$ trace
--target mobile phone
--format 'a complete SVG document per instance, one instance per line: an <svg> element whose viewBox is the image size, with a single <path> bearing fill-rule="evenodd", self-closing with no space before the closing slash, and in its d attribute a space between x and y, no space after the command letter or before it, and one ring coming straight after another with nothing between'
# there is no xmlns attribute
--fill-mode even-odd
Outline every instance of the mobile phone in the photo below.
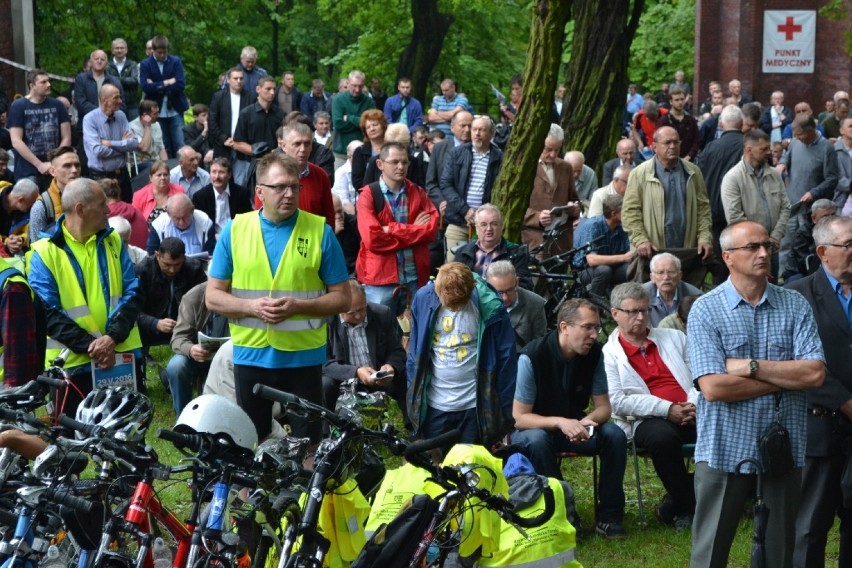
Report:
<svg viewBox="0 0 852 568"><path fill-rule="evenodd" d="M594 436L594 426L593 426L589 425L591 426L586 426L586 430L588 438L590 438Z"/></svg>
<svg viewBox="0 0 852 568"><path fill-rule="evenodd" d="M388 371L377 371L370 376L370 379L374 381L383 379L388 377L392 375L392 373Z"/></svg>

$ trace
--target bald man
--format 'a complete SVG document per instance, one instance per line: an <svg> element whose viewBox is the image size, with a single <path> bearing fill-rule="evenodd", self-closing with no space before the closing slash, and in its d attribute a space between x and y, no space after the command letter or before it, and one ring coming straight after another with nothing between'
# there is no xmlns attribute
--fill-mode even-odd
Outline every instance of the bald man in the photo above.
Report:
<svg viewBox="0 0 852 568"><path fill-rule="evenodd" d="M131 130L125 114L120 110L122 103L120 87L105 82L99 93L99 107L86 115L83 121L83 143L88 163L90 177L95 180L107 178L114 179L120 184L122 200L129 203L133 196L127 166L127 153L138 149L139 141Z"/></svg>

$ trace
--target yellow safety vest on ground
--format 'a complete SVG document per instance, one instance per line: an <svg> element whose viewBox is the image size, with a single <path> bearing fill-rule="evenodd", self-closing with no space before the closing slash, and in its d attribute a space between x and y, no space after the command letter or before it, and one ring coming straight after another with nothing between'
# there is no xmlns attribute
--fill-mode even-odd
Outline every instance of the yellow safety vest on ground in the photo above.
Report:
<svg viewBox="0 0 852 568"><path fill-rule="evenodd" d="M103 238L103 247L106 254L107 276L110 296L107 304L101 286L88 286L85 294L70 260L68 252L48 239L41 239L33 244L32 250L38 254L53 276L58 288L61 307L72 320L95 337L101 337L106 330L109 315L116 309L124 292L123 287L123 275L120 257L123 244L118 234L114 231ZM135 325L126 339L115 347L115 353L129 352L141 348L142 344L137 326ZM87 353L77 353L70 351L64 367L68 369L90 363L90 359ZM46 363L56 358L65 347L61 342L47 337ZM89 308L94 305L108 305L108 312L97 311L98 316ZM90 240L80 246L97 248L97 236L93 236ZM100 273L89 281L101 282ZM64 225L57 230L65 230ZM97 267L98 263L88 264Z"/></svg>
<svg viewBox="0 0 852 568"><path fill-rule="evenodd" d="M475 565L485 567L562 568L583 568L575 558L575 530L567 518L563 489L560 482L554 478L548 478L548 485L553 491L556 504L555 512L549 521L538 527L524 530L529 537L529 541L513 526L502 520L501 524L500 545L491 555L479 559ZM545 509L543 493L534 503L517 513L523 517L533 517Z"/></svg>
<svg viewBox="0 0 852 568"><path fill-rule="evenodd" d="M23 274L17 269L13 267L7 262L5 258L0 257L0 289L4 289L11 282L19 282L25 284L29 290L29 286L27 281ZM4 357L4 345L0 345L0 383L2 383L4 379L4 373L5 367L3 359ZM30 293L32 297L32 291L30 288Z"/></svg>
<svg viewBox="0 0 852 568"><path fill-rule="evenodd" d="M231 227L232 256L234 264L230 293L239 298L252 299L263 297L279 298L284 297L307 299L317 298L326 293L326 286L319 276L322 257L322 244L325 222L324 218L300 210L294 227L274 276L271 271L261 229L260 211L236 215ZM255 317L232 318L230 326L232 340L236 346L255 348L273 347L282 351L300 351L319 348L326 344L326 319L321 317L304 315L296 315L276 324L268 324Z"/></svg>

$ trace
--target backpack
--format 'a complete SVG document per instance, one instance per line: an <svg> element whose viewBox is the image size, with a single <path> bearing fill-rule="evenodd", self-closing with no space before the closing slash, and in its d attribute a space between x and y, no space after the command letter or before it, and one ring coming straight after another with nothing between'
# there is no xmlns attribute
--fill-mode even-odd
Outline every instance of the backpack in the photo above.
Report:
<svg viewBox="0 0 852 568"><path fill-rule="evenodd" d="M349 568L390 568L406 566L419 545L422 535L428 527L439 505L438 501L427 495L419 494L414 496L411 500L389 524L383 525L375 532Z"/></svg>

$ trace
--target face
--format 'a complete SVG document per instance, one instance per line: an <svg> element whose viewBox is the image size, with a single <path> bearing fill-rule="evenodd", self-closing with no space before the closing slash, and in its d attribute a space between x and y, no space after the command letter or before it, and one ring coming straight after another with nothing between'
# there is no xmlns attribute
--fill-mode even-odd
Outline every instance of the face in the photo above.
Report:
<svg viewBox="0 0 852 568"><path fill-rule="evenodd" d="M597 340L600 323L600 318L596 311L585 307L580 307L573 322L560 322L558 327L559 331L559 341L563 354L576 355L587 355Z"/></svg>
<svg viewBox="0 0 852 568"><path fill-rule="evenodd" d="M319 98L323 96L324 92L324 85L318 84L319 85L312 86L312 94L315 98Z"/></svg>
<svg viewBox="0 0 852 568"><path fill-rule="evenodd" d="M684 81L684 77L685 77L683 72L678 72L675 74L676 82L681 83Z"/></svg>
<svg viewBox="0 0 852 568"><path fill-rule="evenodd" d="M208 117L208 113L206 112L202 112L204 113L201 113L195 117L196 122L201 125L205 125L207 122Z"/></svg>
<svg viewBox="0 0 852 568"><path fill-rule="evenodd" d="M771 146L770 152L773 160L776 164L780 160L783 154L783 146L779 145Z"/></svg>
<svg viewBox="0 0 852 568"><path fill-rule="evenodd" d="M35 95L43 97L49 96L51 91L51 86L49 78L47 75L38 75L35 79L31 87L31 92Z"/></svg>
<svg viewBox="0 0 852 568"><path fill-rule="evenodd" d="M158 168L157 170L150 173L150 179L156 189L163 191L167 190L169 183L170 175L168 169L164 168Z"/></svg>
<svg viewBox="0 0 852 568"><path fill-rule="evenodd" d="M258 183L256 187L256 192L263 204L264 214L268 219L275 223L280 222L292 216L298 207L300 184L299 178L286 171L275 163L267 171L264 177L258 179Z"/></svg>
<svg viewBox="0 0 852 568"><path fill-rule="evenodd" d="M307 165L308 159L312 146L312 139L310 133L302 134L295 132L290 132L285 141L284 150L288 155L298 160L299 164L302 169Z"/></svg>
<svg viewBox="0 0 852 568"><path fill-rule="evenodd" d="M763 227L754 223L740 223L733 228L731 233L732 247L739 250L723 250L723 258L733 276L766 278L770 273L772 251L766 246L760 246L755 251L739 248L745 246L758 243L769 243L769 235Z"/></svg>
<svg viewBox="0 0 852 568"><path fill-rule="evenodd" d="M107 116L111 116L120 108L122 100L117 89L110 89L105 94L101 100L101 106L103 111Z"/></svg>
<svg viewBox="0 0 852 568"><path fill-rule="evenodd" d="M779 106L783 105L784 99L784 97L782 93L773 93L771 97L771 104L775 106Z"/></svg>
<svg viewBox="0 0 852 568"><path fill-rule="evenodd" d="M471 129L471 141L474 148L478 151L484 151L488 149L493 135L490 123L487 119L476 119L472 122Z"/></svg>
<svg viewBox="0 0 852 568"><path fill-rule="evenodd" d="M494 211L484 210L477 215L475 220L477 236L483 248L490 249L498 245L502 237L502 223L497 215Z"/></svg>
<svg viewBox="0 0 852 568"><path fill-rule="evenodd" d="M440 87L443 95L446 99L451 99L455 97L456 92L455 85L451 82L443 82Z"/></svg>
<svg viewBox="0 0 852 568"><path fill-rule="evenodd" d="M25 213L29 211L39 196L38 192L34 192L28 196L21 196L16 198L10 199L9 203L11 210ZM4 163L0 163L0 173L5 170L6 164Z"/></svg>
<svg viewBox="0 0 852 568"><path fill-rule="evenodd" d="M835 108L835 104L833 100L827 100L825 104L825 108L827 112L834 112Z"/></svg>
<svg viewBox="0 0 852 568"><path fill-rule="evenodd" d="M655 268L650 274L651 280L663 294L674 294L681 280L681 272L677 267L674 261L670 259L660 259L655 264Z"/></svg>
<svg viewBox="0 0 852 568"><path fill-rule="evenodd" d="M657 130L655 134L654 151L656 156L663 164L670 165L674 164L679 157L680 143L677 132L672 127L662 127Z"/></svg>
<svg viewBox="0 0 852 568"><path fill-rule="evenodd" d="M179 163L183 172L186 177L193 177L197 171L199 163L199 157L198 153L191 149L186 149L183 153L183 157L179 161Z"/></svg>
<svg viewBox="0 0 852 568"><path fill-rule="evenodd" d="M522 93L522 85L518 84L511 84L511 92L510 96L513 101L517 101L520 100Z"/></svg>
<svg viewBox="0 0 852 568"><path fill-rule="evenodd" d="M546 164L552 164L559 155L561 150L561 143L549 137L548 136L545 140L543 149L539 159Z"/></svg>
<svg viewBox="0 0 852 568"><path fill-rule="evenodd" d="M106 67L107 63L107 56L104 51L98 50L93 53L90 59L91 65L91 69L95 72L99 74L103 72Z"/></svg>
<svg viewBox="0 0 852 568"><path fill-rule="evenodd" d="M121 41L114 41L112 44L112 53L115 58L119 60L123 60L127 53L127 46L125 42Z"/></svg>
<svg viewBox="0 0 852 568"><path fill-rule="evenodd" d="M809 128L801 129L803 128L794 127L792 133L793 137L805 144L809 144L816 140L818 134L815 128Z"/></svg>
<svg viewBox="0 0 852 568"><path fill-rule="evenodd" d="M471 139L471 126L473 119L472 115L466 111L464 112L460 112L455 115L454 120L451 124L451 130L455 138L461 143L468 143Z"/></svg>
<svg viewBox="0 0 852 568"><path fill-rule="evenodd" d="M344 211L341 200L335 195L333 201L335 217L335 222L339 223L343 222L344 216Z"/></svg>
<svg viewBox="0 0 852 568"><path fill-rule="evenodd" d="M234 71L229 75L228 79L229 91L236 94L241 92L243 88L244 82L244 73L241 71Z"/></svg>
<svg viewBox="0 0 852 568"><path fill-rule="evenodd" d="M80 177L81 165L78 156L72 152L68 152L54 159L51 164L51 173L55 178L60 189L62 189L73 180Z"/></svg>
<svg viewBox="0 0 852 568"><path fill-rule="evenodd" d="M747 161L752 167L761 168L767 163L771 156L771 143L767 140L759 140L755 145L746 145L745 150Z"/></svg>
<svg viewBox="0 0 852 568"><path fill-rule="evenodd" d="M741 93L741 86L740 82L736 81L730 83L730 90L733 96L739 96Z"/></svg>
<svg viewBox="0 0 852 568"><path fill-rule="evenodd" d="M390 148L386 160L377 159L377 164L382 173L382 177L388 183L397 184L403 181L406 177L409 163L409 159L407 153L397 148Z"/></svg>
<svg viewBox="0 0 852 568"><path fill-rule="evenodd" d="M742 132L747 133L754 130L758 127L758 122L748 117L743 118Z"/></svg>
<svg viewBox="0 0 852 568"><path fill-rule="evenodd" d="M623 196L626 192L629 173L622 173L617 176L614 175L612 180L613 188L619 195ZM620 218L620 211L618 214Z"/></svg>
<svg viewBox="0 0 852 568"><path fill-rule="evenodd" d="M722 104L724 100L724 96L722 92L721 91L717 91L713 93L712 92L711 99L713 105L718 105Z"/></svg>
<svg viewBox="0 0 852 568"><path fill-rule="evenodd" d="M635 146L630 140L620 141L617 147L617 155L620 160L624 163L628 163L629 164L633 162L635 151Z"/></svg>
<svg viewBox="0 0 852 568"><path fill-rule="evenodd" d="M848 147L852 141L852 118L846 118L841 124L840 132L843 139Z"/></svg>
<svg viewBox="0 0 852 568"><path fill-rule="evenodd" d="M426 140L427 136L424 132L420 131L416 131L413 135L413 143L417 146L422 146Z"/></svg>
<svg viewBox="0 0 852 568"><path fill-rule="evenodd" d="M228 183L230 179L230 171L222 165L214 162L210 167L211 182L215 189L223 189Z"/></svg>
<svg viewBox="0 0 852 568"><path fill-rule="evenodd" d="M646 335L648 327L648 310L649 302L645 300L626 299L622 301L621 306L611 308L611 312L618 325L619 330L623 333L633 337Z"/></svg>
<svg viewBox="0 0 852 568"><path fill-rule="evenodd" d="M849 105L841 104L836 107L835 115L838 120L841 120L847 118L849 114Z"/></svg>
<svg viewBox="0 0 852 568"><path fill-rule="evenodd" d="M846 248L832 245L844 245L848 243L852 243L852 228L848 224L834 223L832 227L831 239L830 244L822 245L818 245L816 249L817 254L829 273L842 282L847 283L852 281L852 246Z"/></svg>
<svg viewBox="0 0 852 568"><path fill-rule="evenodd" d="M83 232L91 235L103 230L108 225L109 210L105 194L98 188L93 194L92 200L82 206L82 210L80 214Z"/></svg>
<svg viewBox="0 0 852 568"><path fill-rule="evenodd" d="M343 321L351 325L357 325L363 322L366 316L367 310L367 300L364 294L359 292L353 292L352 295L350 310L342 314Z"/></svg>
<svg viewBox="0 0 852 568"><path fill-rule="evenodd" d="M384 134L384 130L381 123L379 121L371 120L367 120L365 123L365 133L369 140L373 140L381 138Z"/></svg>
<svg viewBox="0 0 852 568"><path fill-rule="evenodd" d="M146 42L145 51L146 49L146 56L150 56L153 54L153 50L152 41L151 42L150 40Z"/></svg>
<svg viewBox="0 0 852 568"><path fill-rule="evenodd" d="M285 74L282 78L282 85L287 89L291 91L295 84L295 80L294 75L290 74Z"/></svg>
<svg viewBox="0 0 852 568"><path fill-rule="evenodd" d="M176 259L167 253L162 254L157 251L155 253L155 257L158 263L160 269L169 280L173 279L180 271L185 261L185 257L181 257Z"/></svg>
<svg viewBox="0 0 852 568"><path fill-rule="evenodd" d="M411 83L407 81L401 81L398 86L398 90L399 94L403 97L409 97L411 90Z"/></svg>
<svg viewBox="0 0 852 568"><path fill-rule="evenodd" d="M682 93L680 94L672 95L670 99L671 105L674 110L681 111L684 109L685 101L685 97Z"/></svg>
<svg viewBox="0 0 852 568"><path fill-rule="evenodd" d="M565 95L565 87L563 86L559 86L556 91L556 98L559 100L563 100ZM634 91L635 93L635 88Z"/></svg>
<svg viewBox="0 0 852 568"><path fill-rule="evenodd" d="M159 116L159 107L155 106L153 106L149 115L151 116L152 122L152 123L158 120Z"/></svg>
<svg viewBox="0 0 852 568"><path fill-rule="evenodd" d="M247 71L251 72L255 68L256 64L256 57L241 57L240 61L242 65Z"/></svg>
<svg viewBox="0 0 852 568"><path fill-rule="evenodd" d="M325 118L319 118L315 120L315 127L317 132L321 137L327 134L330 128L330 121Z"/></svg>
<svg viewBox="0 0 852 568"><path fill-rule="evenodd" d="M154 57L159 61L164 61L168 55L168 48L162 48L158 49L154 49L153 52Z"/></svg>
<svg viewBox="0 0 852 568"><path fill-rule="evenodd" d="M193 208L186 204L180 204L179 206L170 208L169 211L169 217L173 224L180 230L185 230L191 226L193 219Z"/></svg>
<svg viewBox="0 0 852 568"><path fill-rule="evenodd" d="M355 97L359 97L362 95L364 87L364 79L358 76L349 79L347 89L351 96Z"/></svg>
<svg viewBox="0 0 852 568"><path fill-rule="evenodd" d="M257 98L267 104L272 102L274 98L275 94L275 85L273 81L269 81L259 84L256 88Z"/></svg>
<svg viewBox="0 0 852 568"><path fill-rule="evenodd" d="M510 307L514 304L517 297L518 278L507 275L508 276L496 277L490 277L487 279L488 283L492 285L501 297L505 307Z"/></svg>

